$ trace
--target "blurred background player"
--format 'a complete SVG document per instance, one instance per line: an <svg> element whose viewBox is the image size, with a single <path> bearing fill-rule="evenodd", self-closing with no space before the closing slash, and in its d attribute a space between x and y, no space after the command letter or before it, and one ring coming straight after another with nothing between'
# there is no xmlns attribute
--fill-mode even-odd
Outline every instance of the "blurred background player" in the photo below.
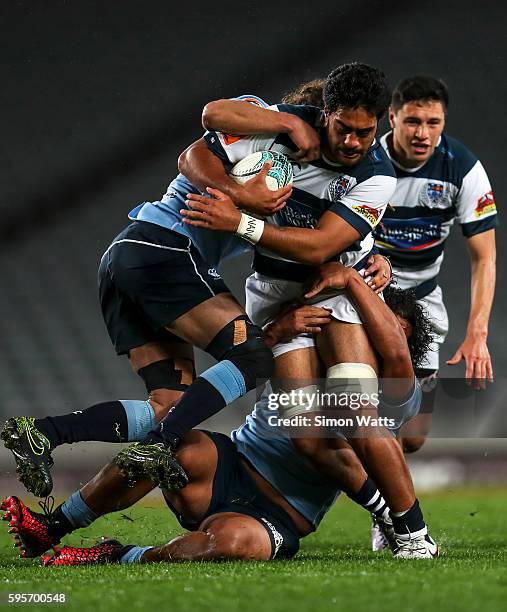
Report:
<svg viewBox="0 0 507 612"><path fill-rule="evenodd" d="M493 380L493 369L487 345L488 325L494 295L496 262L495 229L498 224L494 196L486 173L478 158L459 142L443 133L449 98L446 84L432 76L418 75L404 78L394 89L388 119L393 130L382 137L381 142L393 163L398 181L395 192L391 199L393 207L388 209L374 234L380 252L389 256L393 264L393 271L400 288L412 288L431 318L435 339L418 374L425 391L421 414L401 432L405 452L414 452L422 446L430 429L439 361L439 350L448 330L448 319L437 277L443 260L445 243L455 218L459 222L466 241L471 267L471 292L469 316L465 339L447 364L454 365L465 359L467 380L480 389Z"/></svg>

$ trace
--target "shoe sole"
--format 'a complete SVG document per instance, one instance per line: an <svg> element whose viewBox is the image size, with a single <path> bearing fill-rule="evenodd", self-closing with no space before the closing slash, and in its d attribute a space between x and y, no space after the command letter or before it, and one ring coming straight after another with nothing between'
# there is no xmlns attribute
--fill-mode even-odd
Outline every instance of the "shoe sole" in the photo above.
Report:
<svg viewBox="0 0 507 612"><path fill-rule="evenodd" d="M12 452L16 463L16 471L18 479L25 487L28 491L38 497L47 497L51 492L53 488L53 482L49 469L53 464L52 459L49 460L47 469L34 461L29 457L25 453L20 447L20 434L15 419L11 418L6 423L0 435L5 447Z"/></svg>
<svg viewBox="0 0 507 612"><path fill-rule="evenodd" d="M188 478L182 467L174 460L170 460L169 458L164 457L148 468L149 477L159 488L175 491L182 489L188 484Z"/></svg>
<svg viewBox="0 0 507 612"><path fill-rule="evenodd" d="M145 457L136 458L128 453L120 454L116 457L115 462L118 467L130 486L134 486L138 481L147 479L160 488L175 491L182 489L188 484L188 478L182 467L175 461L165 457L156 461L147 461Z"/></svg>
<svg viewBox="0 0 507 612"><path fill-rule="evenodd" d="M3 501L0 507L0 509L7 513L1 519L8 521L10 526L9 533L13 534L13 537L15 541L15 547L19 549L20 558L36 558L51 548L49 545L48 548L37 553L30 547L25 538L19 531L18 525L22 522L23 519L21 506L19 501L15 496L11 496Z"/></svg>

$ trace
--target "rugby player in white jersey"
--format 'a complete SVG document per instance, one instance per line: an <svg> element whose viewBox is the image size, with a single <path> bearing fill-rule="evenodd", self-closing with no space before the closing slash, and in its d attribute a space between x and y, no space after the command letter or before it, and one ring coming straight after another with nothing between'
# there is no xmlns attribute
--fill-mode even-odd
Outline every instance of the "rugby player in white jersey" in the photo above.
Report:
<svg viewBox="0 0 507 612"><path fill-rule="evenodd" d="M378 491L373 495L366 491L371 482L354 453L341 437L336 437L333 449L323 449L321 463L335 463L342 481L331 481L310 465L294 447L286 431L269 423L278 413L270 409L271 388L268 384L262 397L241 427L232 433L232 440L221 434L195 430L185 435L177 451L177 458L189 476L189 483L181 492L163 491L166 501L182 526L191 531L162 546L124 546L113 539L91 547L56 547L64 535L91 524L98 516L130 507L154 487L151 481L140 481L130 488L114 463L107 466L94 478L55 510L44 515L31 511L16 497L8 497L1 505L22 557L36 557L55 546L55 553L44 557L45 564L58 566L106 563L130 563L177 562L186 560L249 559L291 558L298 551L300 539L315 530L342 490L366 509L382 518L390 513ZM339 285L354 297L374 346L382 359L382 371L385 376L401 376L416 392L392 413L393 407L384 403L381 409L395 429L415 414L419 408L421 393L415 378L411 359L417 361L430 340L422 310L411 296L396 290L386 297L392 311L366 285L356 271L332 263L324 268L314 290L327 286ZM296 335L309 327L317 334L330 320L329 312L320 308L297 305L276 318L266 331L268 345ZM436 546L421 545L420 538L405 539L401 537L392 541L394 556L400 558L434 558L438 553Z"/></svg>
<svg viewBox="0 0 507 612"><path fill-rule="evenodd" d="M464 340L447 363L453 366L465 360L467 382L480 389L493 380L493 368L487 344L488 324L495 290L495 229L498 223L495 202L491 186L481 162L463 144L443 133L449 98L446 85L440 80L428 75L417 75L403 79L394 90L389 111L389 119L392 131L382 137L381 142L394 165L398 184L391 200L393 207L388 209L373 234L380 252L390 257L397 282L401 288L412 288L431 318L435 339L418 374L423 381L424 398L420 415L401 432L404 451L415 452L423 445L431 425L440 349L448 330L448 318L441 289L438 285L438 274L443 261L445 241L455 220L460 224L470 258L471 270L471 292L469 317Z"/></svg>
<svg viewBox="0 0 507 612"><path fill-rule="evenodd" d="M182 213L190 226L234 233L255 244L254 275L248 279L246 287L247 312L258 325L266 325L278 311L281 301L301 297L303 283L316 265L336 257L345 265L360 269L373 244L371 232L380 219L394 190L393 171L386 162L381 146L374 141L378 120L384 110L382 97L387 89L378 71L366 65L354 63L339 67L328 77L324 90L325 112L309 106L295 107L280 105L270 109L257 108L239 101L223 100L211 103L203 111L203 126L209 129L204 142L194 144L180 159L180 168L199 186L215 198L190 194ZM273 347L276 364L276 378L289 385L291 390L302 388L301 382L318 378L319 357L327 367L326 390L331 393L351 395L352 391L376 392L378 371L376 357L354 305L344 292L318 304L331 309L334 320L319 337L318 355L313 336L305 333L289 343L282 342ZM295 157L293 192L282 208L264 222L240 213L241 202L237 197L238 187L225 171L250 152L271 149ZM385 436L385 429L379 424L372 428L358 426L346 436L394 512L417 516L417 525L423 523L408 469L396 441ZM309 136L309 145L301 151L287 134L293 134L295 113L319 132L318 147ZM300 437L293 441L309 460L316 463L322 439ZM406 399L406 390L400 387L398 400ZM305 405L294 405L291 410L305 409ZM220 159L213 160L210 150ZM249 231L243 231L247 219ZM347 381L353 379L354 389Z"/></svg>

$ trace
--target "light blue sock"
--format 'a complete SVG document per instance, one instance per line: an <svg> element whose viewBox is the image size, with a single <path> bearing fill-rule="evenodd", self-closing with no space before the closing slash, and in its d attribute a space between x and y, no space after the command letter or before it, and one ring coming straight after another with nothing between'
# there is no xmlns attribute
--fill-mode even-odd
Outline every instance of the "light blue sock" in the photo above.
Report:
<svg viewBox="0 0 507 612"><path fill-rule="evenodd" d="M154 429L157 425L154 411L149 401L135 400L119 400L125 409L128 426L128 441L141 441L145 439L150 431Z"/></svg>
<svg viewBox="0 0 507 612"><path fill-rule="evenodd" d="M119 559L120 563L124 564L139 563L143 554L148 550L154 548L150 546L146 547L141 547L135 546L132 548Z"/></svg>
<svg viewBox="0 0 507 612"><path fill-rule="evenodd" d="M79 528L89 526L93 521L97 519L99 515L94 512L84 501L81 496L79 489L69 497L62 505L61 510L70 522L75 528Z"/></svg>
<svg viewBox="0 0 507 612"><path fill-rule="evenodd" d="M199 375L203 378L213 385L222 396L227 404L231 403L246 393L246 384L242 373L234 363L228 360L223 360L208 369Z"/></svg>

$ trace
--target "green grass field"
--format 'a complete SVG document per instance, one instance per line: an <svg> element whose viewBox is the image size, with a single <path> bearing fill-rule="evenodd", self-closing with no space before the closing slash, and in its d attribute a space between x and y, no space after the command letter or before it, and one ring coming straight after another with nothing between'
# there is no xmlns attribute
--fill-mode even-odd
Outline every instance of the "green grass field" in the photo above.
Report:
<svg viewBox="0 0 507 612"><path fill-rule="evenodd" d="M21 560L16 557L5 523L0 524L0 569L3 603L8 592L66 593L69 602L61 607L74 610L125 611L143 609L209 611L221 612L262 610L283 612L342 610L349 612L385 610L389 612L420 610L473 611L489 612L504 609L507 601L507 489L486 488L482 489L461 489L420 496L422 505L433 535L441 545L443 555L436 561L396 561L387 553L369 552L369 517L346 499L341 499L324 521L320 530L303 541L300 553L293 561L175 564L66 568L42 568L38 560ZM67 538L67 544L91 545L99 535L114 536L124 543L161 544L182 531L171 514L153 499L148 504L107 517ZM30 610L47 609L55 605L32 605Z"/></svg>

